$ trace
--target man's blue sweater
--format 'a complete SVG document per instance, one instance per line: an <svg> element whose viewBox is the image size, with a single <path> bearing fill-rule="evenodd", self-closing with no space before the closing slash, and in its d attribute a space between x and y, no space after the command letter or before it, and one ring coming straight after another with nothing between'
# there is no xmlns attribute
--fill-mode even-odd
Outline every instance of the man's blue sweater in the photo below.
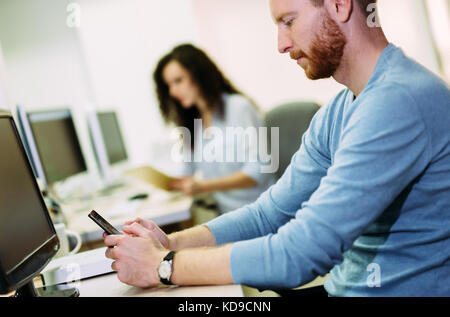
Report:
<svg viewBox="0 0 450 317"><path fill-rule="evenodd" d="M293 288L311 281L316 277L331 273L324 286L331 296L450 296L450 89L446 83L404 54L400 49L391 44L381 54L374 72L362 93L356 98L347 88L316 114L303 138L302 146L294 156L282 178L255 202L207 223L218 245L235 241L231 253L231 271L233 282L263 288Z"/></svg>

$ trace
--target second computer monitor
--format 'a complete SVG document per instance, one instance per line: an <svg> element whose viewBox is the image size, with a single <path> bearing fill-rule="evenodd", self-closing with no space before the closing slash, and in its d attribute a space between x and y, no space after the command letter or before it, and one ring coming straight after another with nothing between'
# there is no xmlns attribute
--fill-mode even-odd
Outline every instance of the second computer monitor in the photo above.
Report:
<svg viewBox="0 0 450 317"><path fill-rule="evenodd" d="M109 164L113 164L118 163L124 161L128 159L127 153L123 139L118 119L116 112L110 111L108 112L97 112L97 116L99 124L100 129L102 134L106 152L108 158Z"/></svg>
<svg viewBox="0 0 450 317"><path fill-rule="evenodd" d="M116 112L112 111L95 111L93 110L88 112L87 116L90 136L95 156L101 175L106 182L113 182L115 177L114 178L112 166L118 163L127 161L128 157L121 131L118 118Z"/></svg>
<svg viewBox="0 0 450 317"><path fill-rule="evenodd" d="M44 172L47 184L51 184L65 179L76 174L87 171L87 167L85 162L77 135L71 112L69 109L60 109L47 111L29 112L27 116L34 140Z"/></svg>

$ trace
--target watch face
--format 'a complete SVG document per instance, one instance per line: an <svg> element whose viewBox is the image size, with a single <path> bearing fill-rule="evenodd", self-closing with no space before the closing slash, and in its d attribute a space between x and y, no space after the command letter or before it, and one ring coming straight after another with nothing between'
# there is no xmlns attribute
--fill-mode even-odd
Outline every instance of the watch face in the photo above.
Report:
<svg viewBox="0 0 450 317"><path fill-rule="evenodd" d="M168 261L163 261L160 265L158 269L158 271L160 278L168 279L170 277L172 269L171 267L171 263Z"/></svg>

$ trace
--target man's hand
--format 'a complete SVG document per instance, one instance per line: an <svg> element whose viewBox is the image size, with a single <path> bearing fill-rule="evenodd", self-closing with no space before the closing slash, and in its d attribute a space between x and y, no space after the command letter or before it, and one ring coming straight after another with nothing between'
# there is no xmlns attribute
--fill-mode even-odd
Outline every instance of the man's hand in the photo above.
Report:
<svg viewBox="0 0 450 317"><path fill-rule="evenodd" d="M171 249L170 245L170 241L169 237L165 234L165 232L158 227L155 222L152 221L139 218L136 218L136 219L129 221L128 220L125 224L126 226L130 226L135 223L139 224L146 229L150 231L153 235L155 237L160 241L164 248L169 249Z"/></svg>
<svg viewBox="0 0 450 317"><path fill-rule="evenodd" d="M143 288L151 287L161 284L158 276L157 269L160 263L169 251L162 244L153 234L152 232L136 222L129 225L123 227L124 235L109 235L103 238L105 245L109 247L105 253L106 257L115 260L112 264L112 269L117 272L118 279L125 284Z"/></svg>

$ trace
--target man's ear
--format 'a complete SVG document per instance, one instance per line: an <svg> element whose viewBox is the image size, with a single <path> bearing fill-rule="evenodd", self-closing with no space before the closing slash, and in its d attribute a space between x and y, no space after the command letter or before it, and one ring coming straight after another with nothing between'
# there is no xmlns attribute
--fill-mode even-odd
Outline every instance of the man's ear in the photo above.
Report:
<svg viewBox="0 0 450 317"><path fill-rule="evenodd" d="M326 9L335 20L342 23L345 23L349 21L353 10L353 0L326 0L325 5Z"/></svg>

